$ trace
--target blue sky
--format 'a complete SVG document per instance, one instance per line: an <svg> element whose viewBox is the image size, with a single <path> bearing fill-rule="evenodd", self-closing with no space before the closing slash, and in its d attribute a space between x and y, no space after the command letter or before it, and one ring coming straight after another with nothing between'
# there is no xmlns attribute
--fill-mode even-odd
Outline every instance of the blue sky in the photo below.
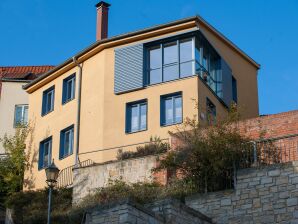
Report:
<svg viewBox="0 0 298 224"><path fill-rule="evenodd" d="M132 31L198 14L204 18L261 65L258 77L260 114L269 114L298 109L298 0L292 0L170 0L111 0L107 1L112 4L109 16L109 37L119 34ZM0 0L0 66L19 65L57 65L95 41L95 29L96 13L94 5L99 1L89 0Z"/></svg>

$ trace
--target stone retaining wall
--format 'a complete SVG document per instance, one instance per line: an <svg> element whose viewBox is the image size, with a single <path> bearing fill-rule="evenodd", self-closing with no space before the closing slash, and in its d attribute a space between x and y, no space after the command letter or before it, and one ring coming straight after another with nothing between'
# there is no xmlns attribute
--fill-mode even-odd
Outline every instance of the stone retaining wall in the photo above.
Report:
<svg viewBox="0 0 298 224"><path fill-rule="evenodd" d="M159 182L162 183L164 178L166 181L166 173L162 172L153 176L151 170L156 167L157 163L157 159L158 155L152 155L154 156L139 157L139 158L123 160L124 161L114 161L106 163L100 164L96 164L91 166L80 168L74 169L73 198L73 202L76 203L89 194L94 192L98 188L103 187L108 185L111 180L117 180L121 179L127 183L148 182L152 181L154 179L158 179Z"/></svg>
<svg viewBox="0 0 298 224"><path fill-rule="evenodd" d="M190 208L178 201L173 199L168 199L166 200L159 201L146 205L140 205L130 200L126 200L113 205L103 206L96 207L90 211L87 212L85 219L85 224L100 224L109 223L113 224L120 223L143 224L164 224L168 223L177 224L191 224L195 223L202 224L206 224L211 223L211 219L197 211Z"/></svg>
<svg viewBox="0 0 298 224"><path fill-rule="evenodd" d="M197 210L210 217L217 223L298 223L298 161L285 164L274 165L261 169L256 169L252 168L239 171L237 175L237 185L235 191L231 190L211 193L204 195L197 195L186 198L186 205Z"/></svg>

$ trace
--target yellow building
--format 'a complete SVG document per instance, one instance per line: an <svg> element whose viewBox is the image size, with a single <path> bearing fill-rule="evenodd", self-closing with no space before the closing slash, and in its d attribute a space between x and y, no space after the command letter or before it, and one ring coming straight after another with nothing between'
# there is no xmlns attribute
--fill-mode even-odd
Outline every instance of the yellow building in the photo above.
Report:
<svg viewBox="0 0 298 224"><path fill-rule="evenodd" d="M27 148L31 156L31 166L24 178L32 184L24 187L35 189L45 187L45 174L44 169L53 158L57 166L61 169L74 165L77 161L84 161L89 159L95 162L103 162L114 159L117 151L112 148L148 141L152 135L162 138L168 138L168 131L174 130L175 125L180 123L187 117L191 117L195 115L200 119L204 120L225 115L232 101L236 102L243 109L242 118L258 117L258 102L257 73L259 65L203 19L197 16L109 38L106 39L108 3L100 2L97 6L98 20L97 41L89 47L80 52L24 87L29 94L29 118L34 129ZM202 105L201 109L195 109L194 99ZM92 151L97 153L87 153Z"/></svg>

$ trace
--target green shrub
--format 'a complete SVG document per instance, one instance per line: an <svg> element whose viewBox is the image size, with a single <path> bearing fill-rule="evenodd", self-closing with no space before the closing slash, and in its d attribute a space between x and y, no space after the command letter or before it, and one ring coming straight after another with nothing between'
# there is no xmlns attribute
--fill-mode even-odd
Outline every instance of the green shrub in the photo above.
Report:
<svg viewBox="0 0 298 224"><path fill-rule="evenodd" d="M199 192L207 192L220 190L232 187L233 177L233 170L241 166L249 166L251 163L248 154L252 152L251 148L250 139L242 136L239 131L237 123L238 116L237 115L237 111L232 111L228 118L206 127L206 126L196 119L186 119L183 125L178 126L176 132L171 134L178 139L180 143L175 150L169 152L165 157L160 160L159 166L153 171L158 171L166 169L175 171L182 180L191 185Z"/></svg>
<svg viewBox="0 0 298 224"><path fill-rule="evenodd" d="M44 190L32 191L12 193L13 194L9 195L6 201L6 206L13 210L13 219L15 224L35 224L46 223L47 218L48 204L48 190ZM72 189L61 189L57 190L54 190L52 196L52 214L51 219L53 224L68 223L80 223L84 212L78 213L74 213L71 208L72 204Z"/></svg>
<svg viewBox="0 0 298 224"><path fill-rule="evenodd" d="M166 142L164 142L157 137L153 138L151 136L150 141L150 142L142 146L140 146L136 147L136 151L127 151L119 150L117 154L117 160L123 160L127 159L140 157L144 156L157 154L164 153L169 149L169 144Z"/></svg>

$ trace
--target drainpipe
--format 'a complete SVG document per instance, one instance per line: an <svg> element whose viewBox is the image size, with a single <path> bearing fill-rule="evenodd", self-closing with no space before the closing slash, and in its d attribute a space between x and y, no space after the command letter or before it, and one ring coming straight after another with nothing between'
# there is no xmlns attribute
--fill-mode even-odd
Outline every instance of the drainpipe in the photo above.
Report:
<svg viewBox="0 0 298 224"><path fill-rule="evenodd" d="M74 56L73 59L73 63L79 68L78 83L78 99L77 108L76 131L76 139L75 156L75 167L78 167L79 165L79 152L80 128L80 124L81 106L81 96L82 78L82 65L78 63L76 58Z"/></svg>

